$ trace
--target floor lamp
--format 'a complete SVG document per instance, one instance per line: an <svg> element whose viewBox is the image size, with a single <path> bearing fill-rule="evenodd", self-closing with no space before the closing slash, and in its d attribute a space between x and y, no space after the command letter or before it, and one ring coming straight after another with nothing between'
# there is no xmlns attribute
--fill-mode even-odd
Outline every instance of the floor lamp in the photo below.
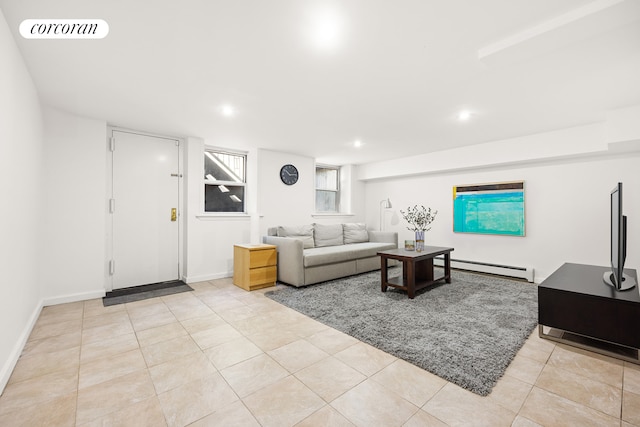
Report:
<svg viewBox="0 0 640 427"><path fill-rule="evenodd" d="M388 209L392 207L392 205L389 199L390 198L388 198L381 201L380 202L380 230L383 231L384 229L384 209Z"/></svg>

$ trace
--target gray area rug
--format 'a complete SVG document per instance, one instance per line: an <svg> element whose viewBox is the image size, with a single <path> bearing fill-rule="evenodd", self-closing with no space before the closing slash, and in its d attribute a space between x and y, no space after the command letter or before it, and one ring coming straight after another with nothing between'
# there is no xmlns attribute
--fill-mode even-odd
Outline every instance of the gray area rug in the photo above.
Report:
<svg viewBox="0 0 640 427"><path fill-rule="evenodd" d="M266 293L268 297L310 317L482 396L488 395L537 324L537 286L530 283L459 271L452 271L452 283L439 285L419 291L413 300L409 300L405 292L390 288L385 294L380 291L380 272L373 272L300 288L287 287ZM390 275L400 275L400 267L391 269ZM436 270L436 277L442 274Z"/></svg>

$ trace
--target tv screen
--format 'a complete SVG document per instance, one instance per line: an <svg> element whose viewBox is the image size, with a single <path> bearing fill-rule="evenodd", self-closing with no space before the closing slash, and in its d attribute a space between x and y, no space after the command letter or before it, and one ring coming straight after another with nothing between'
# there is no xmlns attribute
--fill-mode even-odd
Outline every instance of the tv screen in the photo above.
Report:
<svg viewBox="0 0 640 427"><path fill-rule="evenodd" d="M618 183L616 187L611 191L610 200L611 223L610 238L611 245L610 250L611 257L610 261L611 265L611 271L605 273L604 278L605 283L609 284L617 290L627 290L632 288L636 285L633 279L624 275L624 265L626 257L626 222L627 218L623 215L622 204L622 183Z"/></svg>

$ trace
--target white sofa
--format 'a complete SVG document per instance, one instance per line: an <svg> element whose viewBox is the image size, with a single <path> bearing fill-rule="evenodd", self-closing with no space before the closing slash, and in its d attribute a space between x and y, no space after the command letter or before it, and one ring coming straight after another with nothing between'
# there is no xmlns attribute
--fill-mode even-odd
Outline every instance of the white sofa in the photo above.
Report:
<svg viewBox="0 0 640 427"><path fill-rule="evenodd" d="M365 224L359 223L330 224L314 224L299 226L281 226L268 229L267 236L263 236L263 243L277 245L278 259L278 281L298 287L370 271L380 269L380 258L377 251L398 248L398 236L396 232L388 232L367 230Z"/></svg>

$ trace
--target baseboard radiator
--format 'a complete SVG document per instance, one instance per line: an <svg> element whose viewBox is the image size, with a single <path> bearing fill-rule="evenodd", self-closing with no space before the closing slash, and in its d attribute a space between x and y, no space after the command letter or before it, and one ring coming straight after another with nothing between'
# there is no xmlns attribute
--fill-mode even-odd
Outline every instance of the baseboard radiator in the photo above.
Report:
<svg viewBox="0 0 640 427"><path fill-rule="evenodd" d="M451 267L457 269L493 274L524 279L530 282L534 282L534 269L529 267L519 267L465 260L458 260L451 258ZM433 260L435 265L444 266L444 257L437 257Z"/></svg>

